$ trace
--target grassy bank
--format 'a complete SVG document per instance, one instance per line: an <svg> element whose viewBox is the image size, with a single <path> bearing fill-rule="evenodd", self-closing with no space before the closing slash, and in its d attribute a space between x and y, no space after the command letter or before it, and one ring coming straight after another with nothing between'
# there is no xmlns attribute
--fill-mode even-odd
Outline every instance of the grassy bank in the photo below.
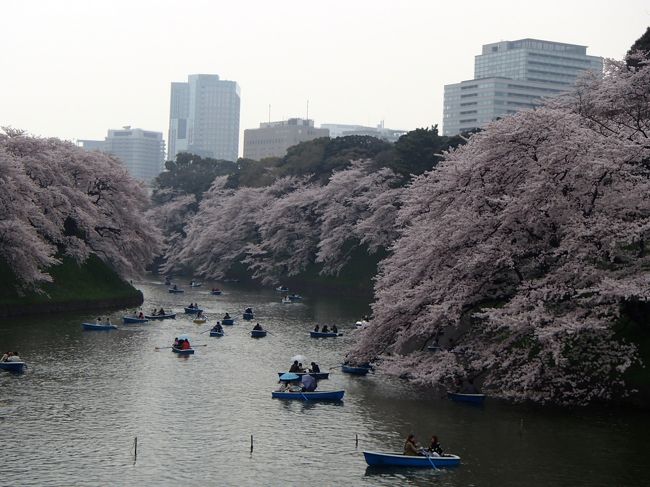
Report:
<svg viewBox="0 0 650 487"><path fill-rule="evenodd" d="M40 286L40 292L19 293L16 289L17 279L5 262L0 262L0 316L10 316L49 312L104 308L123 305L128 306L142 303L142 294L118 275L95 255L91 255L89 259L81 265L68 258L64 258L61 264L53 267L48 271L55 281Z"/></svg>

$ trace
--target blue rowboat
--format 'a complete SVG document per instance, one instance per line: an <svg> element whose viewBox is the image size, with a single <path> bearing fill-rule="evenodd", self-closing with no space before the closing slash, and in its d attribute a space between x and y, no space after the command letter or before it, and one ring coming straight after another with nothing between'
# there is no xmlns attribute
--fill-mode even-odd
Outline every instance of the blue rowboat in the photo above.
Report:
<svg viewBox="0 0 650 487"><path fill-rule="evenodd" d="M220 290L212 290L211 293L211 295L222 295L222 291Z"/></svg>
<svg viewBox="0 0 650 487"><path fill-rule="evenodd" d="M199 308L193 308L185 307L184 310L186 314L198 314L199 312L203 312L203 309Z"/></svg>
<svg viewBox="0 0 650 487"><path fill-rule="evenodd" d="M117 326L112 324L106 324L86 323L82 323L82 326L84 330L100 330L98 331L105 330L110 330L117 329Z"/></svg>
<svg viewBox="0 0 650 487"><path fill-rule="evenodd" d="M290 400L319 401L323 400L328 401L341 401L344 395L344 390L340 390L336 391L325 391L303 392L272 392L272 398Z"/></svg>
<svg viewBox="0 0 650 487"><path fill-rule="evenodd" d="M5 370L12 372L23 372L23 370L25 366L25 362L20 361L10 362L12 361L8 362L0 362L0 369Z"/></svg>
<svg viewBox="0 0 650 487"><path fill-rule="evenodd" d="M145 318L149 320L158 320L171 319L175 319L176 315L175 313L168 313L170 314L158 315L145 315Z"/></svg>
<svg viewBox="0 0 650 487"><path fill-rule="evenodd" d="M264 337L267 335L267 331L265 330L252 330L251 333L251 337L255 338L259 338Z"/></svg>
<svg viewBox="0 0 650 487"><path fill-rule="evenodd" d="M326 338L333 337L342 336L342 333L326 332L327 333L311 331L310 333L310 337L313 338Z"/></svg>
<svg viewBox="0 0 650 487"><path fill-rule="evenodd" d="M372 368L368 366L366 367L360 366L362 367L358 367L346 365L341 365L342 372L351 374L356 375L366 375L371 369Z"/></svg>
<svg viewBox="0 0 650 487"><path fill-rule="evenodd" d="M232 318L228 318L230 319L222 319L221 321L222 325L233 325L235 324L235 320Z"/></svg>
<svg viewBox="0 0 650 487"><path fill-rule="evenodd" d="M254 315L255 314L251 313L244 312L243 315L243 319L247 320L251 320L254 319Z"/></svg>
<svg viewBox="0 0 650 487"><path fill-rule="evenodd" d="M210 337L221 337L225 335L225 333L224 332L210 331Z"/></svg>
<svg viewBox="0 0 650 487"><path fill-rule="evenodd" d="M194 354L194 349L190 348L191 349L185 349L185 350L174 347L172 347L172 352L173 352L180 355L189 355Z"/></svg>
<svg viewBox="0 0 650 487"><path fill-rule="evenodd" d="M430 468L450 467L460 465L460 457L456 455L432 456L413 456L396 453L384 453L367 451L363 451L366 462L369 466L390 466L411 467Z"/></svg>
<svg viewBox="0 0 650 487"><path fill-rule="evenodd" d="M479 393L473 394L461 393L457 393L447 392L448 396L452 401L459 402L465 402L477 404L482 404L486 398L485 394Z"/></svg>
<svg viewBox="0 0 650 487"><path fill-rule="evenodd" d="M288 295L288 299L292 301L298 301L303 299L303 297L297 294L290 294L292 295Z"/></svg>
<svg viewBox="0 0 650 487"><path fill-rule="evenodd" d="M180 293L184 293L184 290L180 289L169 289L168 292L171 293L175 294Z"/></svg>
<svg viewBox="0 0 650 487"><path fill-rule="evenodd" d="M148 319L135 317L133 316L123 316L123 320L124 324L131 324L144 323L148 322Z"/></svg>
<svg viewBox="0 0 650 487"><path fill-rule="evenodd" d="M276 287L276 291L279 292L287 292L289 291L288 287L284 286L278 286L280 287Z"/></svg>
<svg viewBox="0 0 650 487"><path fill-rule="evenodd" d="M296 372L294 373L300 377L301 377L305 375L310 375L313 377L318 380L328 379L329 377L329 372L310 373L308 372ZM290 372L278 372L278 376L282 376L284 374Z"/></svg>

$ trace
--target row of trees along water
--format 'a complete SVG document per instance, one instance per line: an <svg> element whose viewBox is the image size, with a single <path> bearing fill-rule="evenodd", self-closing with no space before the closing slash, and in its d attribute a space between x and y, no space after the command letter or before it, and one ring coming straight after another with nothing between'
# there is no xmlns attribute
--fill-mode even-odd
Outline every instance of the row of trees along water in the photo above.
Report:
<svg viewBox="0 0 650 487"><path fill-rule="evenodd" d="M322 274L336 275L350 265L350 256L361 251L385 256L376 275L372 325L360 334L349 356L352 361L380 360L384 370L428 386L450 386L460 378L474 378L495 396L572 405L620 398L639 385L649 390L648 374L639 373L640 358L649 352L646 302L650 293L646 246L650 225L650 68L643 55L630 55L625 62L608 61L604 78L586 74L573 92L551 100L538 108L499 120L471 137L440 137L436 127L414 130L392 145L369 137L319 139L291 148L285 158L224 163L181 154L156 181L150 209L145 190L110 156L83 151L68 142L32 137L8 128L0 137L0 256L23 289L52 279L47 270L66 257L82 263L92 254L125 275L138 273L154 255L160 255L163 272L191 271L203 277L218 279L237 266L264 283L273 283L316 266ZM430 354L426 346L437 342L443 350ZM649 49L647 32L636 46Z"/></svg>

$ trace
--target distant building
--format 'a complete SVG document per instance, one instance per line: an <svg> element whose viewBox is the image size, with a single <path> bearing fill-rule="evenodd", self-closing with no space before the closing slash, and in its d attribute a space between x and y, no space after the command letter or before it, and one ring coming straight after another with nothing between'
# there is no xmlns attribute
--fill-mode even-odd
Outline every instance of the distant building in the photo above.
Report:
<svg viewBox="0 0 650 487"><path fill-rule="evenodd" d="M291 118L285 121L281 121L264 123L260 123L260 127L256 129L246 129L244 132L244 147L243 156L248 159L259 160L269 157L283 157L287 152L288 148L302 142L329 136L329 130L325 128L314 128L314 121L310 119Z"/></svg>
<svg viewBox="0 0 650 487"><path fill-rule="evenodd" d="M188 75L188 82L175 82L171 84L169 136L169 159L174 159L179 152L189 152L200 156L232 161L237 161L238 155L240 108L240 89L235 81L220 80L219 75L202 74Z"/></svg>
<svg viewBox="0 0 650 487"><path fill-rule="evenodd" d="M378 126L372 127L359 125L337 124L321 124L320 128L327 128L330 132L330 137L332 138L348 136L354 135L369 136L375 137L390 142L395 142L408 131L402 130L388 129L384 127L383 120Z"/></svg>
<svg viewBox="0 0 650 487"><path fill-rule="evenodd" d="M147 183L158 176L164 169L165 144L162 133L133 128L126 126L121 129L109 131L104 141L92 140L79 140L77 144L86 150L96 150L113 155L122 161L132 176Z"/></svg>
<svg viewBox="0 0 650 487"><path fill-rule="evenodd" d="M443 135L449 136L482 127L492 121L524 109L529 109L539 105L544 97L554 96L572 89L578 76L585 71L592 71L599 74L603 72L603 57L587 55L585 46L532 39L523 39L514 41L505 41L483 45L482 54L475 57L474 79L444 86Z"/></svg>

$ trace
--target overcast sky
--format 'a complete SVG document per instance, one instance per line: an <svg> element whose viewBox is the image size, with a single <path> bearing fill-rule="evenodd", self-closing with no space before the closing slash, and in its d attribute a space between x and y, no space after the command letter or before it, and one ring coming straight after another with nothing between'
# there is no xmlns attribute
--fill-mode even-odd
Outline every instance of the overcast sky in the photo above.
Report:
<svg viewBox="0 0 650 487"><path fill-rule="evenodd" d="M309 116L317 122L375 125L384 119L386 127L408 130L442 123L443 85L473 78L473 60L485 43L529 37L588 46L588 54L620 59L650 23L650 3L646 0L606 1L547 0L543 2L512 1L360 0L299 1L205 0L117 0L105 1L83 0L6 0L0 6L0 125L24 129L33 134L71 139L103 139L108 129L129 125L162 132L167 139L170 81L186 81L189 73L215 73L240 85L242 98L240 129L253 128L267 120L269 103L273 120L305 116L309 99Z"/></svg>

